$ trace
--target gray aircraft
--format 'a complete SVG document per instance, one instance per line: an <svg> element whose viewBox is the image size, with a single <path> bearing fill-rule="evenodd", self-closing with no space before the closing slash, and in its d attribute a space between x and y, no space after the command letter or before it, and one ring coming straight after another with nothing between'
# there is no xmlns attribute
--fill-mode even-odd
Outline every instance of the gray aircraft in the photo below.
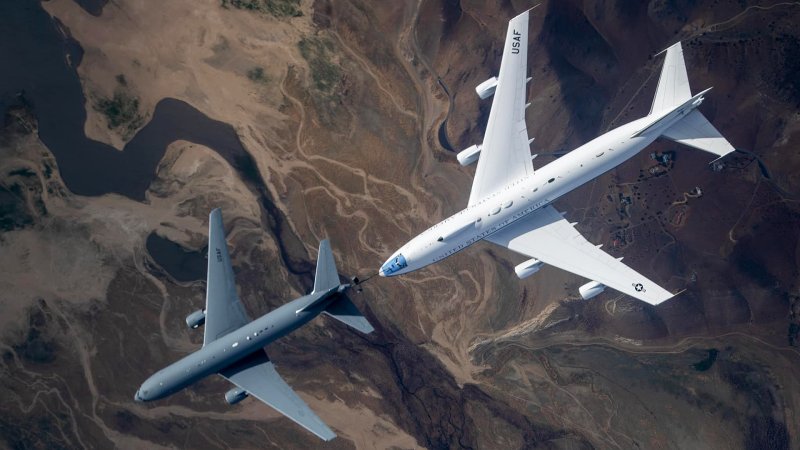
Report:
<svg viewBox="0 0 800 450"><path fill-rule="evenodd" d="M191 329L205 324L203 348L154 374L144 382L135 395L135 401L149 401L164 398L212 374L219 374L236 386L225 394L226 401L232 405L252 395L327 442L336 437L335 433L324 423L278 374L263 348L268 344L300 327L322 313L340 321L363 333L371 333L373 328L352 302L343 294L351 285L341 284L329 243L327 239L320 242L314 286L311 293L292 301L253 321L249 319L237 295L233 272L225 238L221 209L215 209L209 215L209 244L206 307L187 316L186 323Z"/></svg>

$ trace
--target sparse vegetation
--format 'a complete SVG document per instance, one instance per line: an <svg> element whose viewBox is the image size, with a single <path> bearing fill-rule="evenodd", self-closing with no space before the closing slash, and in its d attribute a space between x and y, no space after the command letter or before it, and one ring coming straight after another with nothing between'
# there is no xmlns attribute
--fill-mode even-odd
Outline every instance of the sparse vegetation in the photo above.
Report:
<svg viewBox="0 0 800 450"><path fill-rule="evenodd" d="M118 85L111 98L100 97L95 101L94 108L105 115L109 129L119 130L124 138L128 137L144 123L144 117L139 111L139 99L129 91L127 81L124 76L120 74L116 78Z"/></svg>
<svg viewBox="0 0 800 450"><path fill-rule="evenodd" d="M29 210L27 200L23 191L24 185L15 183L9 186L4 185L0 185L0 231L4 232L27 227L33 223L33 216Z"/></svg>
<svg viewBox="0 0 800 450"><path fill-rule="evenodd" d="M29 327L26 335L24 339L13 346L16 353L24 358L26 361L38 364L48 364L55 361L57 352L59 349L58 343L51 337L48 328L51 322L46 304L43 300L39 300L39 308L31 309L28 313L28 323Z"/></svg>
<svg viewBox="0 0 800 450"><path fill-rule="evenodd" d="M222 0L222 6L226 8L229 6L240 9L265 13L278 18L291 17L299 17L303 15L300 6L300 0Z"/></svg>
<svg viewBox="0 0 800 450"><path fill-rule="evenodd" d="M309 64L314 85L316 89L324 93L332 94L334 89L339 83L341 79L341 73L338 66L330 60L330 54L333 50L333 44L327 39L316 37L302 39L299 44L299 48L303 57Z"/></svg>
<svg viewBox="0 0 800 450"><path fill-rule="evenodd" d="M714 364L716 360L719 353L718 349L707 349L709 355L705 359L694 364L691 365L696 370L701 372L709 370Z"/></svg>
<svg viewBox="0 0 800 450"><path fill-rule="evenodd" d="M269 80L269 76L265 72L264 67L257 66L252 68L247 71L247 77L252 81L257 83L266 84Z"/></svg>

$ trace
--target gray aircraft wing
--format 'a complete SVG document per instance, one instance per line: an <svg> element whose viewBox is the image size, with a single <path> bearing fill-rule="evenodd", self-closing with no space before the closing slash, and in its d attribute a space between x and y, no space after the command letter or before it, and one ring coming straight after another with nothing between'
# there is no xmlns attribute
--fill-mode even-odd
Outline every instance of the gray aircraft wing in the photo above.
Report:
<svg viewBox="0 0 800 450"><path fill-rule="evenodd" d="M217 208L210 213L209 220L209 236L207 286L204 334L204 346L250 322L250 319L246 313L238 297L230 257L227 246L221 210Z"/></svg>
<svg viewBox="0 0 800 450"><path fill-rule="evenodd" d="M275 369L274 365L262 349L219 372L222 376L249 394L265 403L296 423L325 441L333 439L336 435L310 408L292 389L280 376Z"/></svg>

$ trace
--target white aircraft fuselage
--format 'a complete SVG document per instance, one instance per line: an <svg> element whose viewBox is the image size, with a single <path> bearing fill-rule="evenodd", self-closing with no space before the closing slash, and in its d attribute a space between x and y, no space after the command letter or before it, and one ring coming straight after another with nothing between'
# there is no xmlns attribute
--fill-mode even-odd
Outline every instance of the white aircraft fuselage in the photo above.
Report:
<svg viewBox="0 0 800 450"><path fill-rule="evenodd" d="M384 264L378 273L382 276L392 276L404 274L420 269L458 252L512 224L619 165L637 154L660 136L663 132L699 106L706 90L692 97L682 105L658 115L649 115L621 126L598 137L535 171L533 175L513 181L498 191L438 223L409 241L397 251Z"/></svg>

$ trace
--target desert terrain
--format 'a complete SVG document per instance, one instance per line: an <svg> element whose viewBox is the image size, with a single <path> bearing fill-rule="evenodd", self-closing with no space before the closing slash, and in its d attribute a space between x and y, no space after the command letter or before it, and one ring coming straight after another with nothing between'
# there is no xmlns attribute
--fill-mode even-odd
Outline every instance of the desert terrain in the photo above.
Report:
<svg viewBox="0 0 800 450"><path fill-rule="evenodd" d="M168 2L84 0L22 1L0 5L0 30L17 37L0 44L0 259L0 371L0 444L10 448L738 448L797 448L800 444L800 121L800 3L700 0L695 2L545 1L531 13L527 125L537 168L607 130L648 113L661 65L660 50L682 39L693 91L714 86L700 110L740 150L714 166L710 155L665 141L556 202L587 238L680 296L654 308L610 291L586 302L576 292L585 280L552 267L519 281L512 268L524 258L485 242L407 277L370 279L353 298L377 329L366 336L324 317L267 348L283 377L340 437L325 444L254 399L229 407L223 398L227 382L213 377L159 402L136 404L132 395L147 376L201 346L202 333L186 328L183 317L203 305L208 211L222 207L241 298L253 318L311 290L318 240L330 237L342 276L370 277L390 254L414 235L465 206L475 167L459 167L454 152L480 141L491 104L476 97L473 87L498 71L507 19L532 6L533 2L304 0L175 0Z"/></svg>

